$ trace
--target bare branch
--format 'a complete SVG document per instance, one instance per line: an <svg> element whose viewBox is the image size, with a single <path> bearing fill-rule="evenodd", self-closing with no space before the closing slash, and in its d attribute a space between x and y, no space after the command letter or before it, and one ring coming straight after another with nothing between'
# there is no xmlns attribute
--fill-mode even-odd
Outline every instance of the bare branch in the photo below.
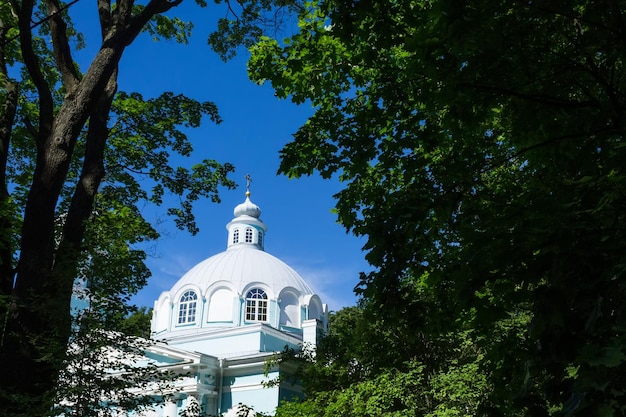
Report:
<svg viewBox="0 0 626 417"><path fill-rule="evenodd" d="M239 18L239 17L236 12L233 8L231 2L228 0L226 2L226 3L228 7L228 11L232 14L237 21L241 20ZM239 1L237 2L240 4L241 4Z"/></svg>

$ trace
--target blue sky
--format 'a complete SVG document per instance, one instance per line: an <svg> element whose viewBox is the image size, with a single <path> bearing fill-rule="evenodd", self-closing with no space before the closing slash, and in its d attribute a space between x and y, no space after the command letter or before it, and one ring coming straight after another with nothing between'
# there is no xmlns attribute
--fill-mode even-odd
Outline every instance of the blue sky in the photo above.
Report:
<svg viewBox="0 0 626 417"><path fill-rule="evenodd" d="M119 91L142 93L145 98L154 97L165 91L184 94L200 101L213 101L218 106L223 122L216 126L207 119L200 128L187 131L195 150L189 165L206 158L232 163L237 169L232 178L241 186L235 190L222 190L222 204L200 201L195 206L200 232L195 236L175 228L172 220L165 218L164 209L146 208L146 218L165 222L157 226L164 236L150 248L149 265L153 274L147 287L133 299L137 304L151 306L161 292L168 289L191 267L210 256L226 249L226 224L232 219L234 207L245 200L245 174L252 175L251 198L262 210L261 219L267 224L266 251L288 263L311 285L332 311L356 303L352 290L358 281L359 272L369 270L361 249L364 241L347 234L331 212L334 202L332 195L342 188L335 180L322 180L317 176L293 180L276 175L279 162L279 150L291 140L291 136L313 111L309 105L297 106L287 101L276 99L270 86L257 86L248 80L246 72L247 51L242 50L234 60L223 63L207 44L208 34L216 21L216 8L202 10L189 0L184 3L169 13L194 22L195 26L189 45L181 45L167 41L154 42L147 34L142 34L126 51L120 64ZM88 63L98 44L96 13L96 2L81 0L69 10L78 30L85 33L88 48L76 56L80 62ZM220 17L224 9L217 9Z"/></svg>

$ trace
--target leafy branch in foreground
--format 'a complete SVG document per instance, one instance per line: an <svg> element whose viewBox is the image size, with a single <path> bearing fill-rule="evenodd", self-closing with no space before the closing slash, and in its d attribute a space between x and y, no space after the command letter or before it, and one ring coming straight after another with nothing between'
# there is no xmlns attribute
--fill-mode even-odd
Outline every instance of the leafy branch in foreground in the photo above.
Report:
<svg viewBox="0 0 626 417"><path fill-rule="evenodd" d="M228 177L234 167L208 159L187 167L181 159L191 155L192 148L184 129L197 127L204 117L219 124L220 118L215 105L167 92L153 99L134 93L118 92L119 63L127 49L142 32L156 38L187 42L193 25L172 15L183 0L149 0L138 6L133 0L99 1L96 10L102 38L92 60L83 71L74 59L75 49L85 46L82 37L72 25L73 8L57 0L0 2L0 201L0 368L0 395L5 413L12 415L46 416L54 406L59 373L66 363L68 345L74 330L71 303L75 280L85 278L99 299L125 303L129 296L144 285L149 274L144 264L145 255L138 244L160 237L158 231L143 215L146 204L164 205L178 227L197 233L191 204L202 197L219 202L218 188L236 186ZM240 5L255 12L241 15L236 39L248 41L259 34L255 22L261 22L264 13L289 6L285 3L251 0Z"/></svg>
<svg viewBox="0 0 626 417"><path fill-rule="evenodd" d="M624 1L601 4L585 1L540 3L416 1L326 0L312 3L300 15L298 33L281 42L266 37L253 48L248 73L257 83L270 82L279 97L312 104L316 110L282 151L281 172L292 177L318 172L323 178L338 177L345 186L336 196L338 220L351 232L367 238L366 257L375 270L362 276L357 291L380 315L380 324L405 323L403 335L421 331L430 340L470 329L485 351L482 365L493 388L478 409L488 415L623 415L626 386L624 284L626 177L624 173L626 98ZM423 306L434 307L425 317Z"/></svg>

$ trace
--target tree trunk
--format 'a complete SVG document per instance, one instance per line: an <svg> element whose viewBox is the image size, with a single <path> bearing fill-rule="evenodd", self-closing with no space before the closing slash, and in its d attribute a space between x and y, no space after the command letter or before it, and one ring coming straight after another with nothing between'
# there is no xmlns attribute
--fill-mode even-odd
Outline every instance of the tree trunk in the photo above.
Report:
<svg viewBox="0 0 626 417"><path fill-rule="evenodd" d="M4 318L5 314L3 298L11 294L13 282L12 255L13 251L12 242L12 214L8 205L8 196L6 172L10 140L15 119L18 100L18 85L9 78L5 58L5 51L4 47L7 41L6 35L10 26L0 18L0 73L5 77L3 88L5 92L5 102L1 103L0 120L0 318Z"/></svg>
<svg viewBox="0 0 626 417"><path fill-rule="evenodd" d="M131 16L132 1L120 0L115 11L100 9L103 38L102 46L82 79L73 73L75 67L69 51L62 14L57 12L58 4L53 0L47 1L55 60L67 92L64 102L55 115L52 97L33 47L30 30L34 0L23 0L19 12L20 39L23 59L39 95L39 121L35 139L37 147L36 167L24 211L18 264L14 281L12 271L6 271L6 256L10 258L12 251L0 249L1 295L10 296L9 307L0 342L0 403L6 415L44 416L49 413L55 401L54 390L59 369L63 364L72 325L70 307L73 286L84 238L86 222L91 214L96 193L104 174L103 157L107 136L107 120L116 87L117 66L125 49L154 15L168 10L183 1L151 0L139 15ZM83 169L68 212L63 219L57 218L56 208L61 191L65 182L77 139L89 118L89 125ZM0 140L0 163L6 162L10 133L2 130ZM0 190L0 205L6 197L6 186ZM13 125L11 120L0 127ZM62 233L57 230L63 222Z"/></svg>
<svg viewBox="0 0 626 417"><path fill-rule="evenodd" d="M28 405L28 415L45 415L51 408L57 372L63 361L71 328L70 304L75 267L84 233L83 220L75 220L79 227L72 231L72 242L61 246L60 252L56 252L55 213L56 205L67 174L76 140L90 112L94 110L94 103L102 94L106 84L115 70L124 48L123 42L111 42L101 49L87 73L73 93L68 96L53 121L50 132L47 136L39 138L37 163L24 214L18 266L11 307L6 324L3 343L0 349L0 366L3 370L0 377L0 386L17 401L4 401L4 410L17 415L24 412L25 401ZM93 200L84 201L79 218L85 218L91 210L87 208ZM54 268L55 257L62 261L59 268ZM98 181L91 186L93 195L97 189ZM69 225L67 231L76 226Z"/></svg>

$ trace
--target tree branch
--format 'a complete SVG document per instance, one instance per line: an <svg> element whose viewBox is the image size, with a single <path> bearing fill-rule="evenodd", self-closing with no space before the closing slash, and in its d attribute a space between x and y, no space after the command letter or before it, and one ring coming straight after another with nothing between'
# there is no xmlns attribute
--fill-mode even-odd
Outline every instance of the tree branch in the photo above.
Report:
<svg viewBox="0 0 626 417"><path fill-rule="evenodd" d="M474 83L459 83L458 86L483 91L491 92L513 97L520 98L525 100L542 104L554 107L558 107L571 109L592 107L598 104L596 100L578 101L562 99L557 97L538 94L529 94L493 85Z"/></svg>
<svg viewBox="0 0 626 417"><path fill-rule="evenodd" d="M20 41L23 60L28 72L32 79L38 92L39 98L39 134L36 138L37 147L40 151L43 146L45 139L49 134L52 128L53 118L54 112L52 95L49 87L42 73L38 58L33 48L33 42L30 24L32 17L34 5L34 0L24 0L18 14L18 25L20 33Z"/></svg>
<svg viewBox="0 0 626 417"><path fill-rule="evenodd" d="M85 154L82 171L70 204L65 222L63 226L63 232L53 270L53 275L59 278L56 281L59 286L58 294L67 295L67 305L69 305L69 297L72 292L73 278L77 276L78 264L84 239L87 221L92 213L96 195L104 174L103 158L108 136L107 121L111 106L117 87L117 69L109 78L107 85L94 106L89 118L89 126L87 134Z"/></svg>
<svg viewBox="0 0 626 417"><path fill-rule="evenodd" d="M112 23L115 27L122 28L126 27L131 18L132 14L132 10L134 5L134 0L121 0L116 3L118 7L114 10L112 18L113 22Z"/></svg>
<svg viewBox="0 0 626 417"><path fill-rule="evenodd" d="M101 29L101 36L104 41L106 34L110 29L112 24L111 7L110 0L98 0L98 8L99 18Z"/></svg>
<svg viewBox="0 0 626 417"><path fill-rule="evenodd" d="M64 85L68 94L72 94L80 80L79 74L77 73L72 56L67 35L67 25L64 20L57 0L47 0L46 2L50 19L50 28L53 48L55 60L62 77Z"/></svg>
<svg viewBox="0 0 626 417"><path fill-rule="evenodd" d="M600 129L590 132L583 132L576 134L572 134L549 138L547 140L530 145L521 149L510 156L500 160L497 163L491 164L480 172L483 173L490 171L509 162L517 159L529 151L550 145L561 141L568 140L579 139L600 134L613 133L621 133L612 127L609 127Z"/></svg>
<svg viewBox="0 0 626 417"><path fill-rule="evenodd" d="M126 44L130 44L146 25L155 15L164 13L177 6L182 3L183 0L150 0L150 1L141 12L130 21L125 36L128 43Z"/></svg>

